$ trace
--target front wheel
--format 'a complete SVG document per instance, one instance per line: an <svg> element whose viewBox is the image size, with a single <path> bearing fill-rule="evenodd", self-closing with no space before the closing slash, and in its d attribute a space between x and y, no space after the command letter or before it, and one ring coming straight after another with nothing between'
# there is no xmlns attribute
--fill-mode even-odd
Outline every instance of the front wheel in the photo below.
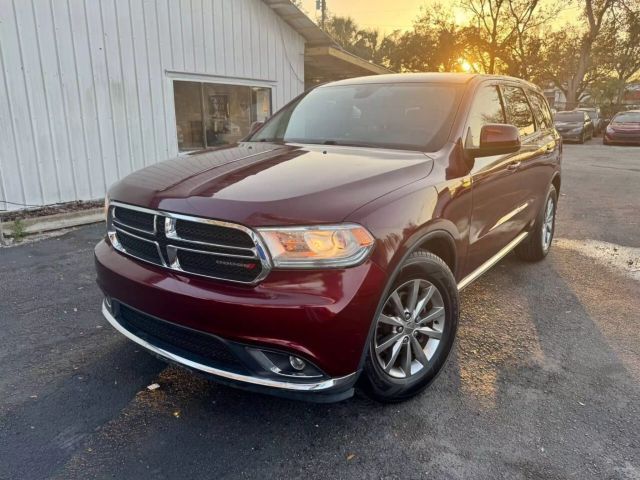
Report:
<svg viewBox="0 0 640 480"><path fill-rule="evenodd" d="M545 202L533 228L526 239L516 247L515 252L522 259L528 261L538 261L544 259L548 253L550 248L555 230L555 222L557 206L557 193L554 186L551 185L547 194Z"/></svg>
<svg viewBox="0 0 640 480"><path fill-rule="evenodd" d="M444 365L453 345L458 325L459 307L457 284L445 261L429 252L419 249L406 259L397 278L384 301L383 307L374 323L363 374L363 388L368 395L381 402L397 402L405 400L419 393L433 381Z"/></svg>

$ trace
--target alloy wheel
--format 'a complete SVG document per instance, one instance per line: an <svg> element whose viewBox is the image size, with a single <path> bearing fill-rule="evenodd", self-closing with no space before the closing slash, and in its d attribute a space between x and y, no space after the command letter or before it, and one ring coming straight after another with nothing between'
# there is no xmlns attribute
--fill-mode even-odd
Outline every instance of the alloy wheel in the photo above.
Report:
<svg viewBox="0 0 640 480"><path fill-rule="evenodd" d="M545 252L549 249L551 242L553 234L554 225L555 207L553 199L550 197L547 202L542 230L542 247Z"/></svg>
<svg viewBox="0 0 640 480"><path fill-rule="evenodd" d="M377 320L374 341L375 356L379 365L389 376L400 379L405 379L417 374L429 366L437 350L443 335L446 315L443 299L436 286L424 279L414 279L400 285L389 295Z"/></svg>

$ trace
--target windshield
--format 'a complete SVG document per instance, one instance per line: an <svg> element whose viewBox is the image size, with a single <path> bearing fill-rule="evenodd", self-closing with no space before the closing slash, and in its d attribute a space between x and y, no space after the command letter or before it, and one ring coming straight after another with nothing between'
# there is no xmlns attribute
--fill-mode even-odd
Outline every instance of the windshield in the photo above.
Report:
<svg viewBox="0 0 640 480"><path fill-rule="evenodd" d="M598 118L598 114L596 110L594 109L577 109L584 112L585 112L589 115L591 119L596 119Z"/></svg>
<svg viewBox="0 0 640 480"><path fill-rule="evenodd" d="M640 112L626 112L622 113L619 113L613 118L612 123L640 123Z"/></svg>
<svg viewBox="0 0 640 480"><path fill-rule="evenodd" d="M581 112L560 112L555 115L554 120L562 122L584 122L584 114Z"/></svg>
<svg viewBox="0 0 640 480"><path fill-rule="evenodd" d="M393 84L366 84L327 86L314 89L279 112L251 137L249 141L280 141L298 143L345 145L428 151L436 151L444 145L454 118L462 90L461 86L430 83L397 83Z"/></svg>

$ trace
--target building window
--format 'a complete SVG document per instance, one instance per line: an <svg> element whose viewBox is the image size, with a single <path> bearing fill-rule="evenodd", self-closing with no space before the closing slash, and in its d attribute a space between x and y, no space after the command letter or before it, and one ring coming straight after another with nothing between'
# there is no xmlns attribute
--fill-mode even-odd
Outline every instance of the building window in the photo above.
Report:
<svg viewBox="0 0 640 480"><path fill-rule="evenodd" d="M189 151L235 143L248 134L253 122L266 120L271 114L271 88L184 81L173 81L178 147L180 152Z"/></svg>

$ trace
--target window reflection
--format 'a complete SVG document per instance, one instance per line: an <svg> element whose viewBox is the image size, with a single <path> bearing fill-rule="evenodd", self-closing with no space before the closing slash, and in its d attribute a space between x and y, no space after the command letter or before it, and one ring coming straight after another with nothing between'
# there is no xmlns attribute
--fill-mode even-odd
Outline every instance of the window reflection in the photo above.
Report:
<svg viewBox="0 0 640 480"><path fill-rule="evenodd" d="M178 147L181 152L235 143L247 135L253 122L266 120L271 114L271 88L179 81L174 81L174 93Z"/></svg>
<svg viewBox="0 0 640 480"><path fill-rule="evenodd" d="M480 134L482 126L493 123L504 124L505 120L497 87L493 86L489 87L483 87L476 96L470 111L469 122L469 126L465 142L466 148L478 148L480 145Z"/></svg>
<svg viewBox="0 0 640 480"><path fill-rule="evenodd" d="M533 116L523 89L518 87L504 86L503 91L507 116L509 122L518 128L521 136L525 136L535 132L535 126Z"/></svg>

